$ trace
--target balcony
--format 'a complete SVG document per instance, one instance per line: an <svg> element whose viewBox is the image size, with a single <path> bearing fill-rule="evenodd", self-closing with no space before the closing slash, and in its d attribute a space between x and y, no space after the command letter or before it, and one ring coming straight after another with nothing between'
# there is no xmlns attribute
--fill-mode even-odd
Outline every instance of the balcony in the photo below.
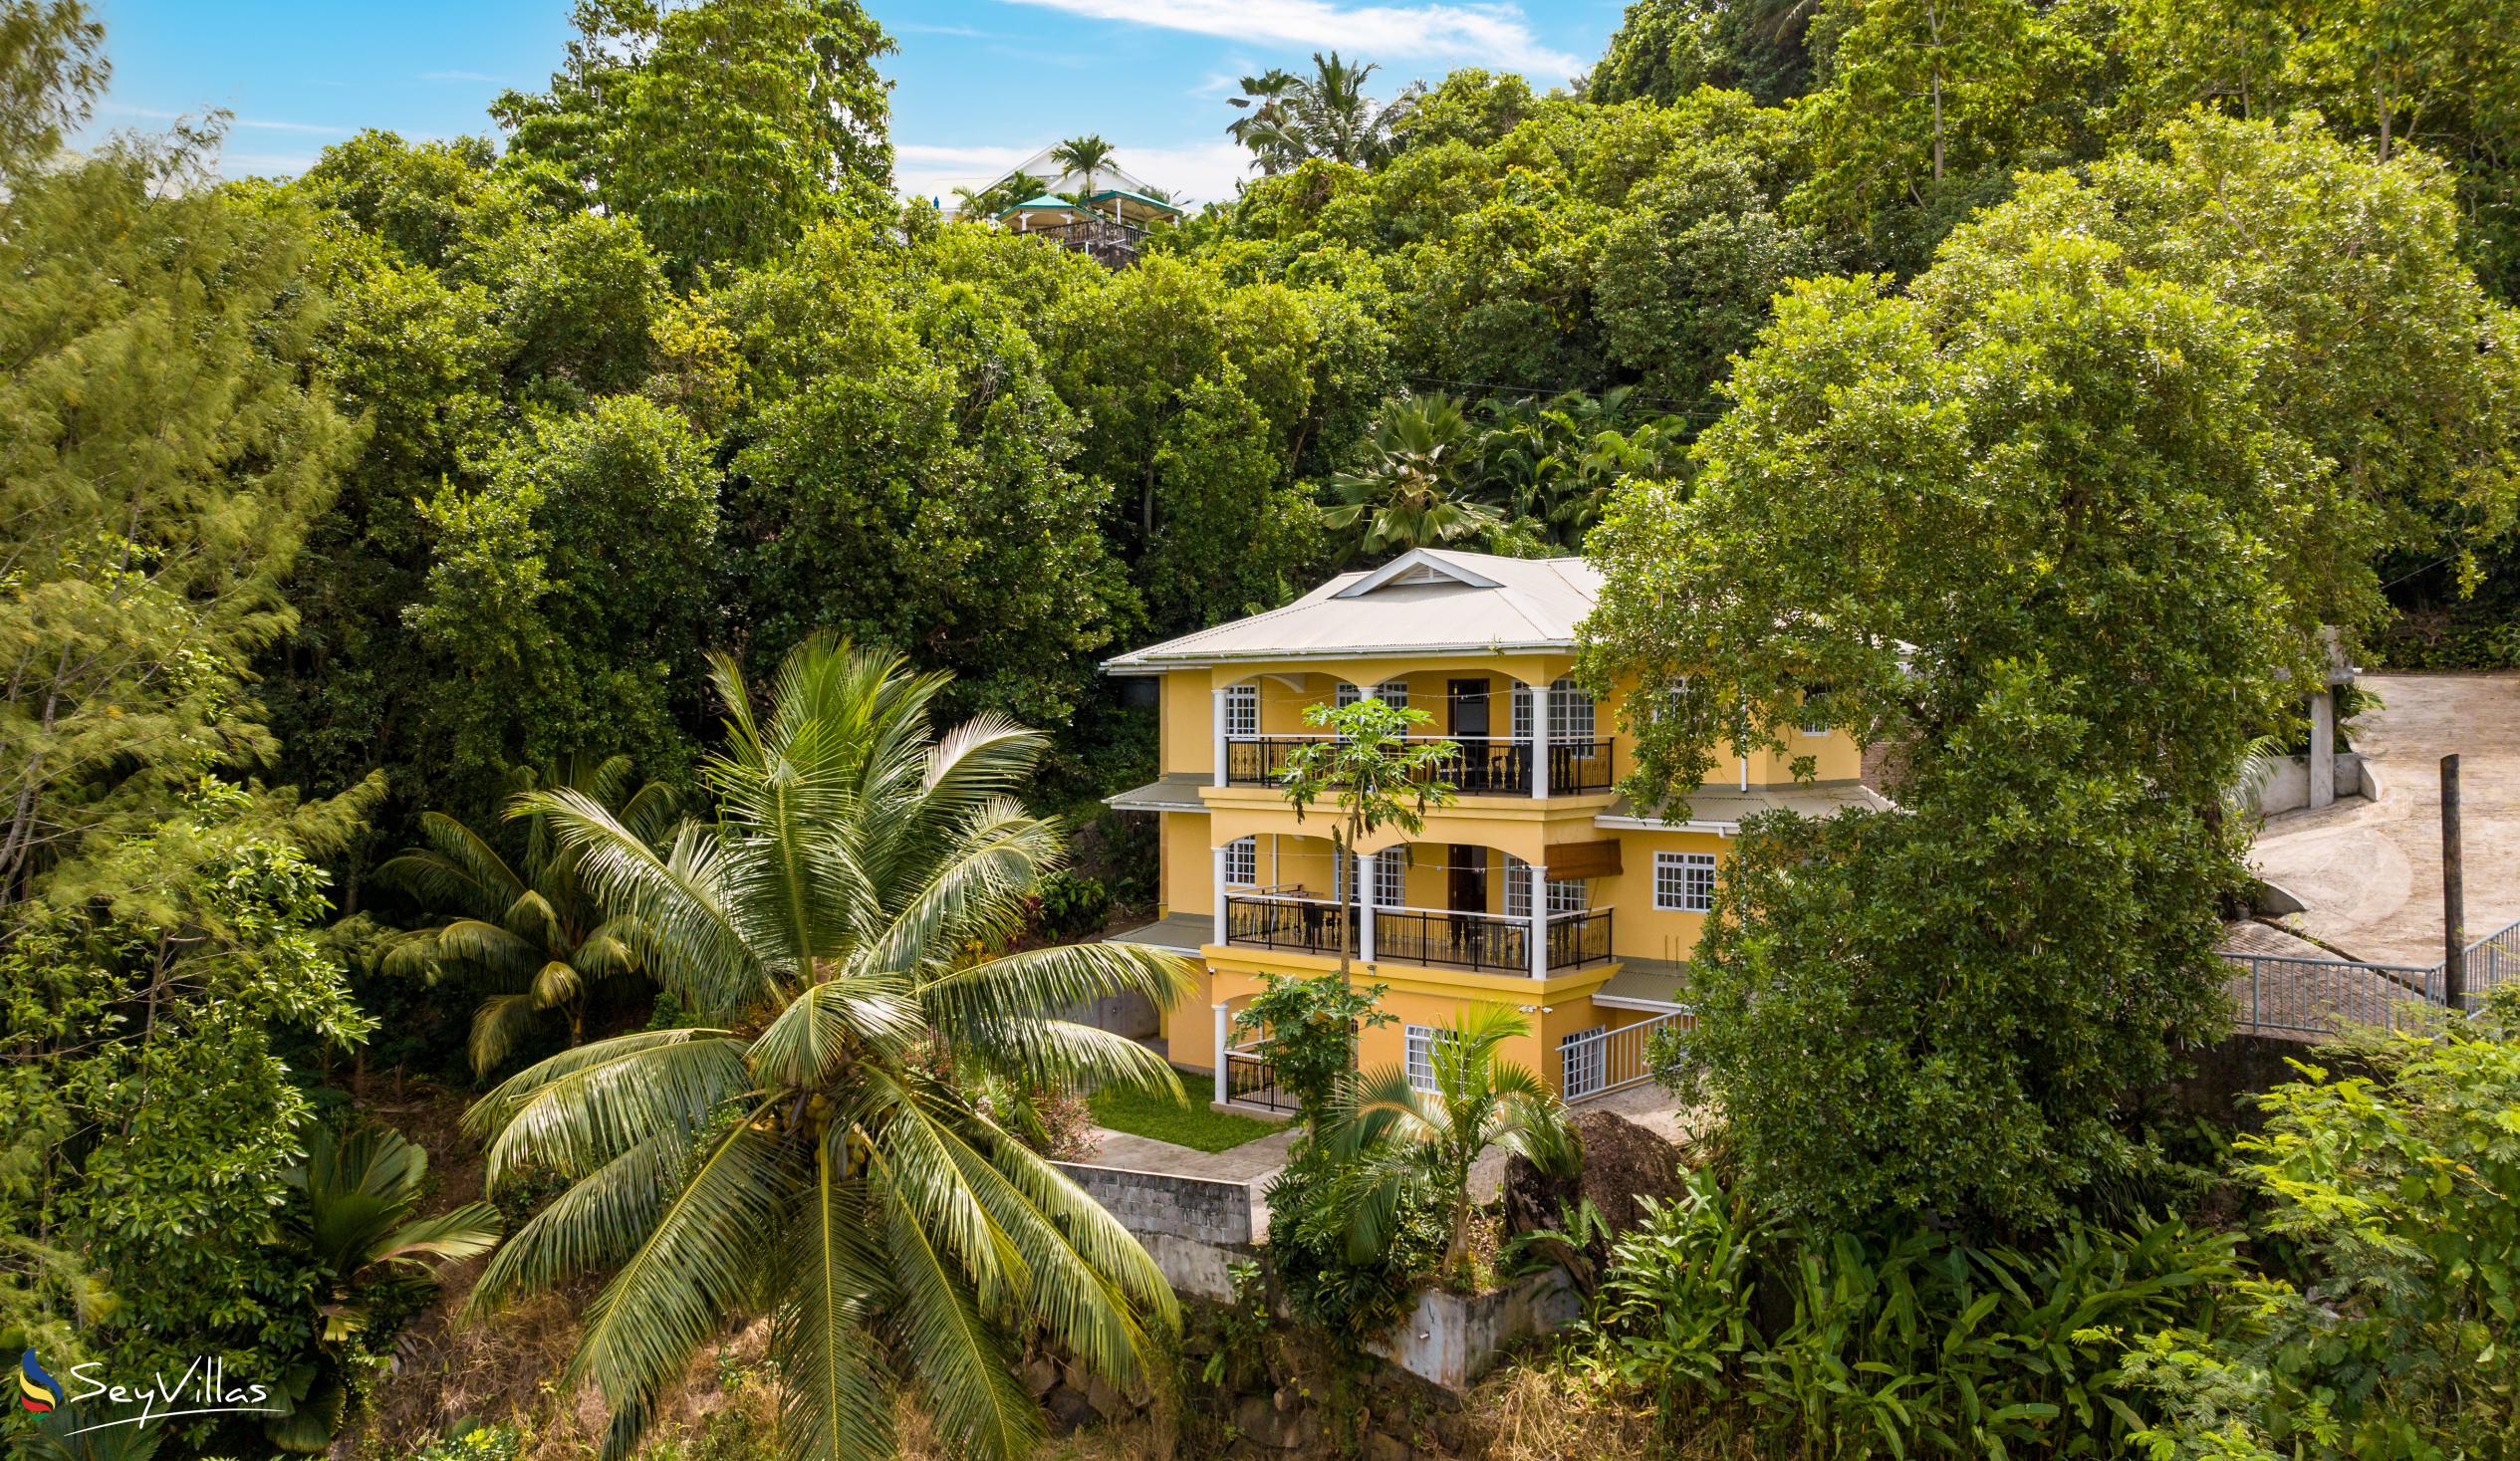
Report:
<svg viewBox="0 0 2520 1461"><path fill-rule="evenodd" d="M1489 913L1385 906L1374 909L1374 960L1517 976L1534 974L1531 946L1534 919ZM1229 893L1224 898L1224 941L1229 945L1336 957L1343 951L1362 958L1360 909L1348 904L1291 894ZM1607 961L1612 957L1612 910L1595 909L1548 915L1546 933L1546 969L1553 974Z"/></svg>
<svg viewBox="0 0 2520 1461"><path fill-rule="evenodd" d="M1453 741L1461 751L1434 772L1434 778L1464 796L1532 797L1535 754L1529 741L1470 737L1420 736L1405 738L1417 741ZM1551 742L1546 749L1550 796L1608 793L1615 785L1611 739ZM1297 748L1334 738L1323 736L1230 736L1225 737L1226 786L1279 786L1289 761Z"/></svg>

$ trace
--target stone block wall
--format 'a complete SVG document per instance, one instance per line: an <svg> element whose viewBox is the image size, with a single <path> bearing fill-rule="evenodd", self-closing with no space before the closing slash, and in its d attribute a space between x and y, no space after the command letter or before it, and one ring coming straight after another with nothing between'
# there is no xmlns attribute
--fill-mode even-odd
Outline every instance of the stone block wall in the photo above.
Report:
<svg viewBox="0 0 2520 1461"><path fill-rule="evenodd" d="M1142 1242L1168 1280L1182 1293L1220 1301L1232 1298L1230 1265L1251 1259L1267 1232L1267 1209L1257 1184L1075 1163L1060 1163L1058 1167Z"/></svg>

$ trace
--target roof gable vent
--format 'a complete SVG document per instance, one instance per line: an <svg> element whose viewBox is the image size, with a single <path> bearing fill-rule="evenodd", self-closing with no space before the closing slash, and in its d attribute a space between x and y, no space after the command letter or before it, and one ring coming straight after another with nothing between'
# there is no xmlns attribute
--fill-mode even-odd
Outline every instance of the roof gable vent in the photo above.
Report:
<svg viewBox="0 0 2520 1461"><path fill-rule="evenodd" d="M1433 584L1449 584L1478 589L1495 589L1503 587L1500 583L1425 549L1417 549L1405 554L1340 591L1335 597L1345 599L1363 597L1386 587Z"/></svg>

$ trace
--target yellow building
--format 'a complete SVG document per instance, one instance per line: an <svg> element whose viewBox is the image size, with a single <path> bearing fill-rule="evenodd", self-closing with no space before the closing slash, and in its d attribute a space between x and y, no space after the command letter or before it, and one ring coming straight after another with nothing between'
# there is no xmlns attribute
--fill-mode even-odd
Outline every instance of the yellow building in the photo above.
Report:
<svg viewBox="0 0 2520 1461"><path fill-rule="evenodd" d="M1392 1024L1364 1034L1360 1061L1425 1071L1428 1046L1468 1001L1499 1002L1523 1012L1531 1032L1511 1056L1578 1100L1644 1078L1644 1043L1653 1026L1685 1018L1685 975L1719 867L1743 818L1779 806L1819 815L1848 804L1885 805L1859 782L1860 752L1843 733L1810 729L1796 752L1816 759L1817 782L1795 782L1790 754L1737 757L1733 782L1702 787L1678 825L1627 806L1615 789L1630 768L1629 748L1616 733L1618 700L1598 701L1571 682L1577 626L1593 607L1599 577L1582 559L1526 560L1420 549L1379 569L1340 577L1287 606L1110 659L1108 674L1159 677L1161 779L1110 802L1159 819L1162 919L1121 938L1195 956L1200 996L1161 1014L1173 1063L1212 1075L1217 1100L1258 1096L1268 1080L1249 1039L1227 1037L1232 1014L1260 990L1260 975L1335 972L1342 944L1355 956L1357 982L1386 984ZM1328 805L1299 820L1277 781L1288 753L1320 732L1304 722L1307 709L1369 694L1428 712L1424 733L1463 748L1444 776L1458 794L1411 839L1389 829L1356 849L1353 867L1334 866Z"/></svg>

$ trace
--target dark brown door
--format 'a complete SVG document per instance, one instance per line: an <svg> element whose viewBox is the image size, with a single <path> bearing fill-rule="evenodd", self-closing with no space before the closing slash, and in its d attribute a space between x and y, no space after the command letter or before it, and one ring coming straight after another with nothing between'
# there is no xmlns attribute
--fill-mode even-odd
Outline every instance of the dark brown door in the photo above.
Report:
<svg viewBox="0 0 2520 1461"><path fill-rule="evenodd" d="M1451 845L1447 854L1449 876L1447 908L1456 912L1485 912L1487 908L1487 849L1475 846Z"/></svg>
<svg viewBox="0 0 2520 1461"><path fill-rule="evenodd" d="M1456 782L1462 791L1475 792L1486 788L1490 755L1490 702L1489 683L1485 678L1448 680L1447 689L1447 735L1461 745Z"/></svg>

